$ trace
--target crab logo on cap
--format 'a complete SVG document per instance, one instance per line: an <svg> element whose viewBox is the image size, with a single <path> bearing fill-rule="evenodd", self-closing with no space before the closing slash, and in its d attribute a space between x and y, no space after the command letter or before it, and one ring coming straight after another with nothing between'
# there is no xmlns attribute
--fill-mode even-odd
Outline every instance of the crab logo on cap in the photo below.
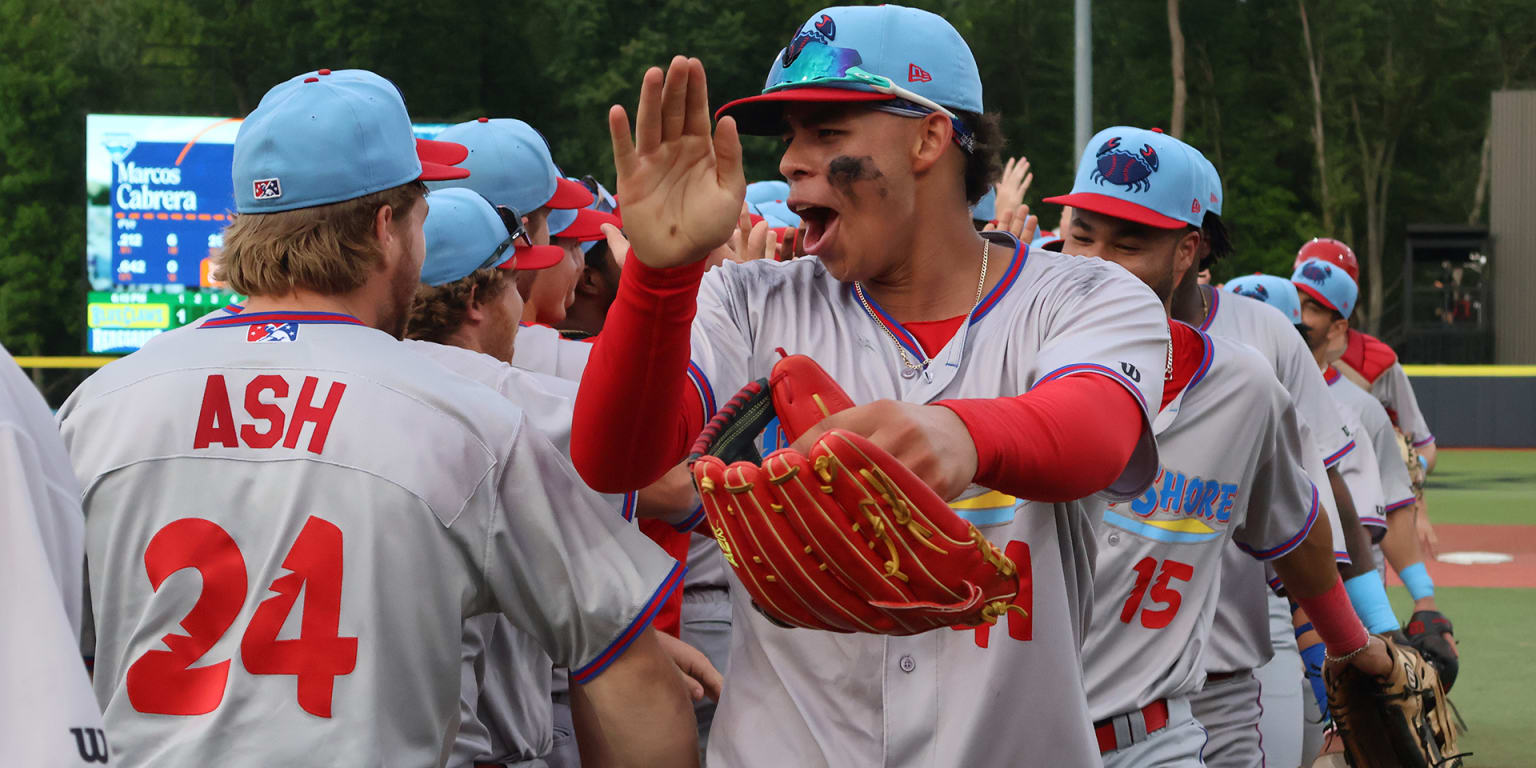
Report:
<svg viewBox="0 0 1536 768"><path fill-rule="evenodd" d="M1325 265L1314 263L1305 263L1300 270L1300 275L1305 279L1311 282L1321 284L1332 274L1332 268Z"/></svg>
<svg viewBox="0 0 1536 768"><path fill-rule="evenodd" d="M832 17L826 14L821 14L819 19L814 22L811 30L798 30L791 42L784 50L782 60L782 66L787 67L791 65L800 54L808 43L815 42L829 44L836 38L836 28Z"/></svg>
<svg viewBox="0 0 1536 768"><path fill-rule="evenodd" d="M1091 176L1092 180L1101 184L1105 182L1125 187L1132 192L1147 191L1150 187L1149 177L1158 170L1159 160L1156 151L1149 145L1144 145L1138 154L1120 148L1120 137L1112 137L1102 145L1096 153L1097 165Z"/></svg>
<svg viewBox="0 0 1536 768"><path fill-rule="evenodd" d="M1250 286L1246 286L1239 288L1236 292L1243 295L1263 301L1267 302L1269 297L1269 291L1261 284L1257 284Z"/></svg>
<svg viewBox="0 0 1536 768"><path fill-rule="evenodd" d="M277 199L282 196L282 192L279 178L269 178L267 179L258 179L253 182L253 195L256 200L264 200Z"/></svg>

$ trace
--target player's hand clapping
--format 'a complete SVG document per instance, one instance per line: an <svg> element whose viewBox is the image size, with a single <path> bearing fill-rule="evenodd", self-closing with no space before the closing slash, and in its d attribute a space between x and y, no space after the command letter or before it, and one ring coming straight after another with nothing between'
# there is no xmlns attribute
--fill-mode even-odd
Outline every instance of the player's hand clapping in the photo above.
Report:
<svg viewBox="0 0 1536 768"><path fill-rule="evenodd" d="M712 137L705 70L699 60L676 56L664 77L660 68L650 68L644 77L632 140L627 112L618 104L610 109L609 120L617 174L618 198L623 200L627 235L639 260L651 267L662 268L697 262L731 237L745 193L741 148L734 120L723 118Z"/></svg>
<svg viewBox="0 0 1536 768"><path fill-rule="evenodd" d="M984 231L1002 231L1007 232L1026 245L1034 239L1038 230L1038 218L1030 214L1029 205L1020 204L1009 209L997 208L997 220L985 227Z"/></svg>

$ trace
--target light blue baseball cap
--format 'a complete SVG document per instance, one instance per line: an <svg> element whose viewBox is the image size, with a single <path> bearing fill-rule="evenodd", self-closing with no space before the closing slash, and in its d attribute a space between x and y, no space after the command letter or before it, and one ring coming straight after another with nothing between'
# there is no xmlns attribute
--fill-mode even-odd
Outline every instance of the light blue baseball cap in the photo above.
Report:
<svg viewBox="0 0 1536 768"><path fill-rule="evenodd" d="M1062 235L1044 230L1037 230L1036 236L1030 243L1030 248L1035 249L1043 248L1049 244L1063 241Z"/></svg>
<svg viewBox="0 0 1536 768"><path fill-rule="evenodd" d="M775 180L766 180L751 183L747 185L745 198L748 203L758 204L767 202L788 200L790 188L787 182Z"/></svg>
<svg viewBox="0 0 1536 768"><path fill-rule="evenodd" d="M553 160L547 141L538 131L524 121L504 118L492 119L482 117L449 127L439 134L439 140L456 142L467 148L468 155L461 165L472 173L467 180L428 185L432 189L463 187L475 190L495 204L507 206L523 213L530 213L542 207L553 209L578 209L593 203L593 195L581 184L564 178ZM556 223L552 218L550 225L553 232Z"/></svg>
<svg viewBox="0 0 1536 768"><path fill-rule="evenodd" d="M542 252L526 250L527 238L515 213L505 209L500 211L478 192L461 188L451 188L430 193L428 212L423 225L426 248L420 280L428 285L439 286L459 280L480 269L491 268L532 270L550 267L564 257L556 248L553 260L544 258Z"/></svg>
<svg viewBox="0 0 1536 768"><path fill-rule="evenodd" d="M1101 131L1090 140L1080 161L1071 194L1048 198L1044 202L1065 205L1162 229L1178 229L1186 226L1201 227L1205 210L1206 174L1193 157L1199 152L1181 141L1160 131L1117 125Z"/></svg>
<svg viewBox="0 0 1536 768"><path fill-rule="evenodd" d="M812 15L796 32L774 61L761 94L731 101L717 111L716 117L733 116L744 134L770 134L778 132L784 102L887 102L896 107L935 111L934 107L983 113L982 85L974 56L966 42L948 21L932 12L895 5L828 7ZM957 131L957 140L965 146L968 132Z"/></svg>
<svg viewBox="0 0 1536 768"><path fill-rule="evenodd" d="M1358 297L1358 286L1342 267L1321 259L1308 259L1296 267L1291 279L1297 289L1306 293L1313 299L1347 318L1351 315Z"/></svg>
<svg viewBox="0 0 1536 768"><path fill-rule="evenodd" d="M416 140L401 93L392 82L368 70L319 70L294 77L270 89L239 128L233 151L232 174L237 212L244 214L264 214L300 209L350 200L419 180L461 179L470 175L469 169L453 167L467 157L465 148L450 141Z"/></svg>
<svg viewBox="0 0 1536 768"><path fill-rule="evenodd" d="M1299 299L1296 286L1289 280L1280 276L1261 274L1256 274L1235 278L1225 283L1224 290L1256 299L1275 308L1284 314L1293 325L1301 324L1302 320Z"/></svg>
<svg viewBox="0 0 1536 768"><path fill-rule="evenodd" d="M1207 212L1221 217L1223 197L1222 181L1219 174L1212 163L1200 152L1191 146L1190 151L1202 173L1204 187L1201 198Z"/></svg>
<svg viewBox="0 0 1536 768"><path fill-rule="evenodd" d="M987 192L971 207L972 219L978 221L989 222L997 220L995 208L996 198L995 188L989 188Z"/></svg>
<svg viewBox="0 0 1536 768"><path fill-rule="evenodd" d="M798 228L801 222L801 218L790 210L787 204L781 201L769 201L757 205L758 213L769 222L770 227L779 228L787 227Z"/></svg>

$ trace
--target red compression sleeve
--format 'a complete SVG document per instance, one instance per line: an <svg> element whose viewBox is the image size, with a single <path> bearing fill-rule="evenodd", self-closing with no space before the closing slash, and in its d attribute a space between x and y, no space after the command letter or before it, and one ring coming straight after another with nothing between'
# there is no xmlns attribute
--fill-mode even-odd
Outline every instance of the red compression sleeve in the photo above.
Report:
<svg viewBox="0 0 1536 768"><path fill-rule="evenodd" d="M975 483L1019 497L1042 502L1064 502L1083 498L1105 489L1123 473L1143 429L1143 417L1137 400L1120 384L1102 375L1078 374L1050 381L1016 397L940 401L936 403L955 412L963 420L975 443L979 457Z"/></svg>
<svg viewBox="0 0 1536 768"><path fill-rule="evenodd" d="M1337 577L1332 588L1320 595L1306 598L1296 598L1295 602L1305 611L1314 628L1323 640L1329 654L1337 658L1359 649L1368 642L1369 636L1349 599L1343 580Z"/></svg>
<svg viewBox="0 0 1536 768"><path fill-rule="evenodd" d="M698 289L705 269L704 261L664 270L647 267L630 251L617 294L591 352L576 399L572 427L571 454L574 465L588 485L603 493L621 493L647 487L680 461L704 423L698 392L687 384L690 330L695 313Z"/></svg>

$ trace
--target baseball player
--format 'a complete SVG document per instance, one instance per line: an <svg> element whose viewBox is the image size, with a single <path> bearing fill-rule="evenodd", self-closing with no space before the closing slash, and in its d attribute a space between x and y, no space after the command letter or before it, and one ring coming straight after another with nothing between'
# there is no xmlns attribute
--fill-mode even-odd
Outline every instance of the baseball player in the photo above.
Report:
<svg viewBox="0 0 1536 768"><path fill-rule="evenodd" d="M1388 412L1381 402L1359 387L1339 386L1346 379L1338 360L1348 347L1347 311L1353 307L1357 286L1347 270L1332 272L1332 263L1309 260L1298 267L1292 278L1299 293L1304 335L1317 356L1332 394L1337 398L1342 410L1357 415L1365 432L1372 440L1377 456L1375 475L1379 478L1383 496L1383 519L1379 524L1385 532L1379 538L1379 551L1385 554L1385 559L1378 558L1378 573L1384 573L1386 563L1390 563L1407 585L1415 602L1415 611L1436 611L1433 582L1422 565L1423 557L1415 531L1416 500L1409 471L1398 450L1398 438ZM1314 262L1312 269L1306 269L1308 262Z"/></svg>
<svg viewBox="0 0 1536 768"><path fill-rule="evenodd" d="M126 765L445 764L458 722L460 642L465 618L499 610L584 685L604 726L638 764L692 764L694 740L685 697L646 623L682 570L625 527L603 534L609 514L517 407L397 343L422 266L423 180L461 177L462 146L416 140L396 86L371 72L319 70L275 86L241 126L232 163L238 215L227 231L221 276L250 299L241 313L211 321L107 366L80 386L61 411L62 432L84 493L89 579L96 623L96 691L112 736L113 757ZM648 691L648 707L630 709L640 690Z"/></svg>
<svg viewBox="0 0 1536 768"><path fill-rule="evenodd" d="M1113 504L1095 524L1098 543L1094 613L1082 652L1090 707L1106 766L1201 765L1208 733L1192 716L1188 697L1200 689L1224 557L1233 542L1255 560L1270 561L1304 603L1322 602L1331 624L1323 634L1354 637L1357 649L1365 632L1351 610L1334 565L1333 538L1314 483L1304 471L1304 443L1295 408L1266 361L1245 345L1205 334L1174 320L1172 361L1159 412L1154 421L1162 464L1160 475L1144 495L1128 504ZM1202 236L1200 206L1204 184L1194 148L1160 132L1120 126L1105 129L1090 141L1071 194L1046 200L1072 205L1073 217L1062 249L1119 263L1169 300L1177 278L1196 263ZM1094 147L1122 148L1155 161L1154 170L1129 183L1103 171ZM1236 423L1245 425L1241 441L1213 439ZM1384 647L1370 665L1387 665Z"/></svg>
<svg viewBox="0 0 1536 768"><path fill-rule="evenodd" d="M1204 690L1193 698L1197 717L1212 731L1205 759L1216 765L1247 765L1267 758L1283 765L1301 761L1303 700L1300 685L1301 666L1296 646L1289 602L1265 589L1266 574L1248 556L1229 548ZM1353 449L1353 439L1344 426L1309 353L1286 319L1263 305L1200 284L1196 267L1177 280L1172 300L1173 316L1215 335L1228 336L1255 348L1268 360L1295 403L1305 432L1310 432L1316 451L1303 455L1334 527L1336 556L1346 580L1371 568L1370 544L1336 464ZM1198 151L1193 157L1205 175L1205 188L1198 203L1203 224L1199 267L1207 267L1232 250L1221 215L1224 199L1220 176ZM1387 605L1385 591L1350 593L1362 617Z"/></svg>
<svg viewBox="0 0 1536 768"><path fill-rule="evenodd" d="M708 416L741 384L766 375L782 350L813 356L859 405L830 417L799 439L810 442L834 426L866 436L915 472L1029 574L1028 618L1014 612L994 625L897 637L784 629L755 612L734 580L730 680L712 724L708 761L725 765L898 766L981 764L998 760L1056 765L1095 765L1099 752L1082 688L1079 651L1091 604L1090 519L1104 509L1098 494L1122 501L1141 494L1157 471L1146 403L1159 401L1168 350L1167 322L1148 288L1114 264L1026 250L1006 234L978 235L966 205L982 196L996 172L997 125L983 114L981 85L969 47L948 22L929 12L889 5L827 8L812 15L775 59L764 94L725 104L712 138L703 66L682 56L644 77L634 138L621 107L609 113L627 232L633 245L615 301L582 380L572 438L573 459L595 489L642 487L677 464ZM805 222L808 259L725 264L704 274L704 257L732 234L744 194L738 128L753 133L779 133L786 144L779 168L791 185L789 205Z"/></svg>
<svg viewBox="0 0 1536 768"><path fill-rule="evenodd" d="M1434 466L1436 455L1435 440L1418 404L1411 384L1394 351L1382 341L1361 331L1352 328L1348 331L1347 346L1334 365L1342 374L1377 397L1386 409L1394 425L1401 430L1422 458L1427 471ZM1358 260L1349 245L1331 238L1315 238L1299 248L1293 268L1298 268L1307 259L1321 259L1342 268L1354 282L1359 283Z"/></svg>
<svg viewBox="0 0 1536 768"><path fill-rule="evenodd" d="M460 124L453 135L469 143L471 150L463 165L475 180L474 189L494 204L515 209L518 204L540 201L554 189L552 200L566 205L584 194L589 205L597 197L580 184L560 176L540 135L522 121L497 119ZM626 506L626 519L641 514L639 530L678 562L686 562L690 530L702 516L685 469L647 489L647 507L641 511L638 499ZM574 255L580 256L579 243L606 230L616 233L617 216L588 209L572 214L567 208L550 211L545 223L572 236L561 246L534 246L534 250L560 255L554 266L537 271L534 278L518 275L519 292L528 298L523 311L524 321L529 318L528 306L541 304L564 311L566 298L573 298L576 280L551 282L538 273L567 269ZM574 383L587 363L590 344L568 340L550 325L524 322L518 330L512 352L511 365L525 371ZM567 722L574 719L571 708L574 703L563 669L556 669L551 689L557 733L562 737L557 751L549 758L557 767L574 761L574 745L564 740ZM682 590L674 590L658 610L652 624L660 634L680 635ZM568 434L570 419L569 408L547 409L548 418L564 426L548 425ZM562 391L544 379L541 389ZM449 180L441 185L446 187L463 182ZM559 301L548 299L557 292Z"/></svg>
<svg viewBox="0 0 1536 768"><path fill-rule="evenodd" d="M526 226L535 247L559 251L565 258L550 268L520 274L517 287L525 302L518 366L577 380L588 351L579 347L557 345L559 335L554 326L562 322L573 299L582 260L567 249L550 244L550 232L573 224L575 211L593 203L594 195L581 184L564 177L553 161L546 139L533 127L522 120L481 118L445 128L438 139L462 144L470 150L464 166L472 170L470 177L430 183L428 188L464 187L477 191L495 205L504 206L528 216Z"/></svg>
<svg viewBox="0 0 1536 768"><path fill-rule="evenodd" d="M1414 498L1408 472L1398 453L1396 436L1383 406L1364 390L1341 383L1343 376L1328 364L1344 349L1347 312L1352 311L1357 293L1354 283L1335 265L1319 260L1307 260L1289 280L1269 275L1244 276L1228 282L1226 289L1267 302L1291 317L1315 356L1338 406L1357 437L1358 456L1354 451L1340 464L1352 495L1362 506L1362 522L1371 528L1375 540L1379 541L1377 579L1389 559L1400 572L1406 566L1412 578L1412 563L1422 567L1414 525ZM1320 713L1326 713L1326 699L1322 695L1319 661L1309 657L1304 641L1301 649L1316 699L1316 710L1309 710L1307 744L1322 744ZM1397 623L1389 612L1375 620L1380 624ZM1305 627L1306 617L1299 615L1296 622ZM1375 581L1371 575L1356 578ZM1432 580L1428 586L1432 601ZM1323 653L1319 648L1311 656Z"/></svg>
<svg viewBox="0 0 1536 768"><path fill-rule="evenodd" d="M1292 281L1298 292L1302 322L1299 326L1327 379L1341 410L1358 420L1360 432L1372 441L1376 462L1358 469L1362 484L1375 483L1381 498L1381 512L1370 522L1377 527L1376 539L1396 570L1401 571L1422 561L1414 528L1414 496L1408 472L1397 451L1397 442L1384 407L1363 389L1338 385L1345 377L1331 365L1347 345L1348 316L1353 310L1358 293L1357 285L1347 272L1328 261L1310 258L1295 270ZM1428 582L1428 599L1432 600L1433 584ZM1419 598L1422 585L1416 584L1415 599ZM1377 569L1377 579L1384 571L1384 564Z"/></svg>
<svg viewBox="0 0 1536 768"><path fill-rule="evenodd" d="M79 486L70 471L68 457L47 404L4 347L0 345L0 478L0 562L5 563L5 578L0 581L0 615L6 616L7 628L0 637L0 733L0 765L82 766L111 763L99 706L93 698L85 664L75 650L81 645L84 556L84 521L80 507Z"/></svg>
<svg viewBox="0 0 1536 768"><path fill-rule="evenodd" d="M422 268L422 286L418 288L407 327L406 345L458 374L487 385L524 409L530 425L545 435L564 453L568 453L570 422L575 383L510 366L522 303L511 269L547 269L565 255L533 249L516 213L506 209L497 210L477 192L459 187L435 191L424 226L426 253ZM455 745L455 765L514 765L538 759L552 765L579 765L575 741L561 744L552 718L570 714L552 709L551 661L532 640L501 615L489 614L470 619L465 626L465 686L460 695L463 720ZM702 683L691 682L700 699L707 688L718 699L719 675L696 653L669 636L659 639L681 667L697 668ZM635 516L635 493L606 497L611 508L610 527L624 525Z"/></svg>
<svg viewBox="0 0 1536 768"><path fill-rule="evenodd" d="M588 339L598 334L604 323L607 311L616 295L624 253L616 253L608 246L606 234L600 230L594 237L580 239L583 267L575 287L575 300L569 308L559 330L564 338L578 340ZM608 191L589 176L587 180L595 198L590 210L615 215L613 221L617 224L617 204Z"/></svg>

